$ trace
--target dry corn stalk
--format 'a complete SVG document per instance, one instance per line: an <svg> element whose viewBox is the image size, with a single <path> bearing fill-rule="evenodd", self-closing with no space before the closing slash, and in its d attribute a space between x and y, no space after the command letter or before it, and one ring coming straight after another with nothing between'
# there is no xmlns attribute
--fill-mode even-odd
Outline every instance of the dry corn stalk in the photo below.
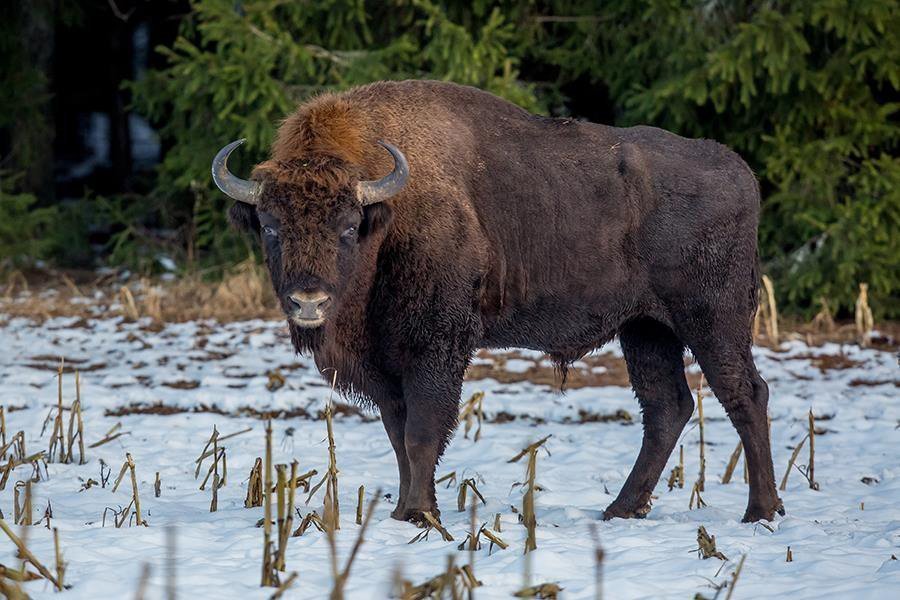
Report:
<svg viewBox="0 0 900 600"><path fill-rule="evenodd" d="M448 565L444 572L418 585L414 585L398 576L399 581L395 586L397 595L404 600L422 600L435 598L448 598L454 600L461 600L463 590L471 598L473 594L473 589L483 584L475 578L468 565L460 567L456 566L452 554L448 558Z"/></svg>
<svg viewBox="0 0 900 600"><path fill-rule="evenodd" d="M321 532L325 530L325 525L321 518L315 510L303 517L297 529L293 532L292 537L298 537L303 535L311 525L313 526Z"/></svg>
<svg viewBox="0 0 900 600"><path fill-rule="evenodd" d="M478 423L473 438L475 442L479 441L481 436L481 430L483 419L483 406L484 392L479 391L473 394L464 404L461 409L459 417L459 421L465 423L464 428L464 436L467 440L469 432L473 426L473 423Z"/></svg>
<svg viewBox="0 0 900 600"><path fill-rule="evenodd" d="M527 587L513 593L514 597L552 600L556 600L563 589L557 583L544 583Z"/></svg>
<svg viewBox="0 0 900 600"><path fill-rule="evenodd" d="M781 491L785 492L789 474L804 444L809 436L805 435L794 449L788 463L788 465L779 487Z"/></svg>
<svg viewBox="0 0 900 600"><path fill-rule="evenodd" d="M63 560L59 543L59 534L57 528L53 528L54 547L55 553L56 576L57 584L61 590L64 586L64 577L66 566L66 564Z"/></svg>
<svg viewBox="0 0 900 600"><path fill-rule="evenodd" d="M154 322L159 323L163 321L162 310L162 296L157 286L144 285L143 287L147 290L143 302L144 313Z"/></svg>
<svg viewBox="0 0 900 600"><path fill-rule="evenodd" d="M362 525L363 506L365 490L364 485L360 485L358 489L358 500L356 512L356 519L355 521L357 525Z"/></svg>
<svg viewBox="0 0 900 600"><path fill-rule="evenodd" d="M33 512L32 505L31 480L26 481L18 481L14 487L14 521L16 525L29 526L33 524ZM20 494L22 501L20 505Z"/></svg>
<svg viewBox="0 0 900 600"><path fill-rule="evenodd" d="M698 509L706 506L706 502L702 499L701 494L699 487L699 482L695 482L692 489L691 495L689 501L689 510L693 510L695 503L696 498L696 506Z"/></svg>
<svg viewBox="0 0 900 600"><path fill-rule="evenodd" d="M524 448L512 458L507 461L509 463L515 463L527 454L529 454L534 451L543 446L547 440L551 437L551 434L529 445Z"/></svg>
<svg viewBox="0 0 900 600"><path fill-rule="evenodd" d="M594 545L595 573L595 600L602 600L602 577L603 563L605 556L605 552L601 545L596 525L590 522L589 528Z"/></svg>
<svg viewBox="0 0 900 600"><path fill-rule="evenodd" d="M79 460L80 465L85 464L84 451L83 424L80 388L80 375L77 370L75 374L76 392L76 401L71 405L68 429L65 463L72 463L74 456L74 443L76 436L78 440Z"/></svg>
<svg viewBox="0 0 900 600"><path fill-rule="evenodd" d="M494 544L502 549L508 549L508 544L497 535L496 530L492 531L485 526L481 526L480 534L487 538L490 541L491 545L489 548L489 555Z"/></svg>
<svg viewBox="0 0 900 600"><path fill-rule="evenodd" d="M724 561L728 560L726 556L716 549L716 540L715 536L710 536L703 525L699 526L697 531L698 553L698 557L705 559L713 557L718 558Z"/></svg>
<svg viewBox="0 0 900 600"><path fill-rule="evenodd" d="M351 568L364 541L366 532L373 516L376 506L382 490L378 489L369 504L362 522L359 532L343 569L339 571L337 563L336 540L336 529L332 525L326 528L326 535L330 551L333 579L333 586L330 596L330 600L340 600L344 598L343 591L350 574Z"/></svg>
<svg viewBox="0 0 900 600"><path fill-rule="evenodd" d="M264 540L261 586L277 587L279 585L277 572L275 568L271 535L272 516L271 497L272 475L272 437L271 420L267 420L265 431L265 462L263 488L265 490L263 508L264 506L263 526Z"/></svg>
<svg viewBox="0 0 900 600"><path fill-rule="evenodd" d="M742 453L742 442L739 441L731 455L722 478L722 484L726 484L730 483L733 474Z"/></svg>
<svg viewBox="0 0 900 600"><path fill-rule="evenodd" d="M855 311L855 322L858 342L863 347L867 346L874 326L873 314L868 303L868 283L860 283L859 288L860 292L856 302Z"/></svg>
<svg viewBox="0 0 900 600"><path fill-rule="evenodd" d="M766 274L761 277L764 290L764 302L760 302L759 308L757 312L757 318L762 320L765 327L769 345L774 348L778 347L779 343L778 316L773 284L771 280ZM758 333L758 325L754 325L755 334Z"/></svg>
<svg viewBox="0 0 900 600"><path fill-rule="evenodd" d="M827 334L833 333L836 327L830 306L826 298L824 297L819 297L819 302L821 306L820 310L813 319L813 326L819 331L821 331Z"/></svg>
<svg viewBox="0 0 900 600"><path fill-rule="evenodd" d="M148 526L148 523L142 519L140 502L137 483L135 463L130 453L126 453L126 457L117 479L115 480L112 492L115 493L125 475L126 471L130 471L130 477L132 485L132 502L134 506L135 512L134 511L136 525ZM128 511L124 511L127 517Z"/></svg>
<svg viewBox="0 0 900 600"><path fill-rule="evenodd" d="M195 461L196 466L195 471L195 479L199 478L199 473L202 468L203 461L208 457L213 456L217 453L214 447L212 450L209 448L215 446L219 437L219 433L214 425L212 433L205 445L199 457Z"/></svg>
<svg viewBox="0 0 900 600"><path fill-rule="evenodd" d="M454 541L453 537L445 527L432 515L430 511L426 511L422 515L427 525L437 530L445 541Z"/></svg>
<svg viewBox="0 0 900 600"><path fill-rule="evenodd" d="M126 316L132 321L137 321L139 317L139 313L132 293L127 286L121 286L119 293L120 299L123 306L123 310Z"/></svg>
<svg viewBox="0 0 900 600"><path fill-rule="evenodd" d="M327 431L329 462L328 469L320 482L311 489L306 500L307 505L315 494L324 484L326 488L325 493L325 505L323 509L323 518L336 529L340 529L339 517L338 484L338 475L339 471L336 464L336 449L333 430L333 395L336 383L337 372L335 371L332 383L331 394L325 407L324 416L326 423Z"/></svg>
<svg viewBox="0 0 900 600"><path fill-rule="evenodd" d="M61 357L58 369L58 394L57 411L53 423L53 430L51 435L48 453L48 460L53 461L54 451L58 449L58 462L66 463L66 449L64 437L63 412L63 404L62 400L63 396L62 386L63 382L64 362L64 358Z"/></svg>
<svg viewBox="0 0 900 600"><path fill-rule="evenodd" d="M733 574L731 583L728 588L728 591L726 595L725 600L730 600L739 577L746 557L746 555L743 555L736 568Z"/></svg>
<svg viewBox="0 0 900 600"><path fill-rule="evenodd" d="M0 461L6 457L7 442L5 414L5 406L0 406Z"/></svg>
<svg viewBox="0 0 900 600"><path fill-rule="evenodd" d="M277 523L278 531L278 544L275 556L275 568L280 571L285 571L285 560L287 544L292 531L297 475L297 462L293 461L291 467L291 474L289 480L286 471L286 465L276 465L277 479L276 490L278 517Z"/></svg>
<svg viewBox="0 0 900 600"><path fill-rule="evenodd" d="M263 476L262 472L263 468L262 462L262 458L257 457L250 473L247 491L247 495L245 499L244 506L247 508L259 507L263 505Z"/></svg>
<svg viewBox="0 0 900 600"><path fill-rule="evenodd" d="M435 487L446 480L448 482L446 487L449 488L456 484L457 480L457 476L456 471L453 471L435 480Z"/></svg>
<svg viewBox="0 0 900 600"><path fill-rule="evenodd" d="M809 482L810 489L817 490L819 489L819 484L815 481L814 472L815 446L815 433L814 418L811 408L808 414L808 427L809 449L809 457L806 475Z"/></svg>
<svg viewBox="0 0 900 600"><path fill-rule="evenodd" d="M104 437L90 445L88 447L92 449L103 445L112 441L124 435L128 435L131 433L118 431L122 427L120 422L114 425L104 436Z"/></svg>
<svg viewBox="0 0 900 600"><path fill-rule="evenodd" d="M62 588L59 581L30 551L24 541L17 536L3 519L0 517L0 528L10 539L17 548L21 557L31 563L43 577L52 583L61 592Z"/></svg>
<svg viewBox="0 0 900 600"><path fill-rule="evenodd" d="M298 576L298 572L291 572L284 582L282 582L269 598L269 600L278 600L289 590L296 580Z"/></svg>
<svg viewBox="0 0 900 600"><path fill-rule="evenodd" d="M699 424L699 449L700 469L698 479L695 485L698 491L705 491L705 474L706 468L705 445L705 422L703 410L703 398L702 391L704 383L704 377L702 373L698 384L697 393L697 405Z"/></svg>
<svg viewBox="0 0 900 600"><path fill-rule="evenodd" d="M536 526L535 503L534 495L535 489L537 451L539 447L547 438L536 444L529 445L528 456L528 461L526 469L526 490L523 496L522 511L522 521L527 531L524 551L526 554L531 551L537 549L536 538Z"/></svg>
<svg viewBox="0 0 900 600"><path fill-rule="evenodd" d="M793 556L792 551L790 546L787 547L786 558L786 562L793 562Z"/></svg>
<svg viewBox="0 0 900 600"><path fill-rule="evenodd" d="M467 489L471 488L472 491L481 502L486 505L486 501L480 492L477 488L474 478L467 478L460 484L459 488L457 501L458 507L458 512L463 512L465 509L465 505L467 497Z"/></svg>
<svg viewBox="0 0 900 600"><path fill-rule="evenodd" d="M680 488L684 488L684 454L683 445L680 445L679 450L679 464L673 467L667 480L668 490L672 491L676 485Z"/></svg>
<svg viewBox="0 0 900 600"><path fill-rule="evenodd" d="M134 596L135 600L143 600L145 599L151 573L151 568L150 564L145 562L142 566L138 582L137 589Z"/></svg>

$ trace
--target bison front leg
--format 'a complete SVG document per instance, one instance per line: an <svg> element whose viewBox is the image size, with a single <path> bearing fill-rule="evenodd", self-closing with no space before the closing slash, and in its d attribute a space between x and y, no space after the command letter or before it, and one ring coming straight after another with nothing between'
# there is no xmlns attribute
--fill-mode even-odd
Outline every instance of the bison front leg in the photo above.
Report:
<svg viewBox="0 0 900 600"><path fill-rule="evenodd" d="M413 368L404 379L404 393L406 404L406 416L404 438L406 454L409 461L410 481L402 514L394 514L395 518L419 523L424 521L423 512L429 512L437 518L440 513L437 506L434 479L436 466L448 443L458 422L458 406L465 365L448 368L447 361L424 361Z"/></svg>
<svg viewBox="0 0 900 600"><path fill-rule="evenodd" d="M411 477L410 472L410 464L406 449L405 435L406 409L402 401L392 402L379 406L382 422L396 455L400 480L398 497L392 517L401 520L405 519L405 509Z"/></svg>

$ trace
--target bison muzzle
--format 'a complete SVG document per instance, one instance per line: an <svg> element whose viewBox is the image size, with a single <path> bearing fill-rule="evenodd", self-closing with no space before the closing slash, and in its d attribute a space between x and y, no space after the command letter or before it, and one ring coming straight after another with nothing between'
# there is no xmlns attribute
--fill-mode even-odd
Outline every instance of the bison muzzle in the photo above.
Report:
<svg viewBox="0 0 900 600"><path fill-rule="evenodd" d="M757 305L759 188L752 172L735 153L711 140L690 140L652 127L616 128L579 121L538 117L488 93L450 83L409 81L378 83L308 100L281 125L268 160L256 166L249 181L229 173L225 162L240 141L225 146L213 160L213 176L220 189L237 201L229 211L232 222L258 237L297 352L311 352L320 370L335 373L342 394L377 406L398 461L400 486L394 518L418 521L426 510L438 515L434 487L434 470L455 428L463 377L477 348L521 347L547 352L562 369L618 335L643 418L643 442L635 466L604 518L645 516L651 494L694 407L682 364L685 347L693 353L740 436L746 456L750 485L745 521L769 519L783 510L775 489L767 421L768 388L753 363L751 325Z"/></svg>

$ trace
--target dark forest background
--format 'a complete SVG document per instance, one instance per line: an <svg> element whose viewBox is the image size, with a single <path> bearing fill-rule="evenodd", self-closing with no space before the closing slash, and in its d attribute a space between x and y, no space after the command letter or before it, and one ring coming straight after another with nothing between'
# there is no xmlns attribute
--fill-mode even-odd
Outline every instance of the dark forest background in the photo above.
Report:
<svg viewBox="0 0 900 600"><path fill-rule="evenodd" d="M765 200L760 235L763 268L773 279L781 301L798 314L812 314L826 301L833 311L851 311L861 283L869 284L869 299L878 316L900 316L900 0L691 1L687 0L500 1L364 0L34 0L6 3L0 26L0 276L31 267L85 268L110 267L143 275L192 273L215 279L255 250L227 227L227 198L215 191L209 176L210 159L223 144L242 136L250 141L232 168L242 174L264 156L278 122L309 95L381 79L436 78L482 87L535 112L618 125L653 124L687 136L715 138L740 152L759 176Z"/></svg>

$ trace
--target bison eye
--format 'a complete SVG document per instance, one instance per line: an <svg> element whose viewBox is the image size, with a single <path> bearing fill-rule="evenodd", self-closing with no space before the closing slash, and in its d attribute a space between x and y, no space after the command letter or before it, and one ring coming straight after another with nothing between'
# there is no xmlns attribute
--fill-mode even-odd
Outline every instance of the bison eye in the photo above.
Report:
<svg viewBox="0 0 900 600"><path fill-rule="evenodd" d="M357 231L356 227L352 226L344 231L341 235L342 240L351 241L355 236Z"/></svg>
<svg viewBox="0 0 900 600"><path fill-rule="evenodd" d="M262 229L264 235L271 238L277 238L278 234L277 230L271 226L264 226Z"/></svg>

